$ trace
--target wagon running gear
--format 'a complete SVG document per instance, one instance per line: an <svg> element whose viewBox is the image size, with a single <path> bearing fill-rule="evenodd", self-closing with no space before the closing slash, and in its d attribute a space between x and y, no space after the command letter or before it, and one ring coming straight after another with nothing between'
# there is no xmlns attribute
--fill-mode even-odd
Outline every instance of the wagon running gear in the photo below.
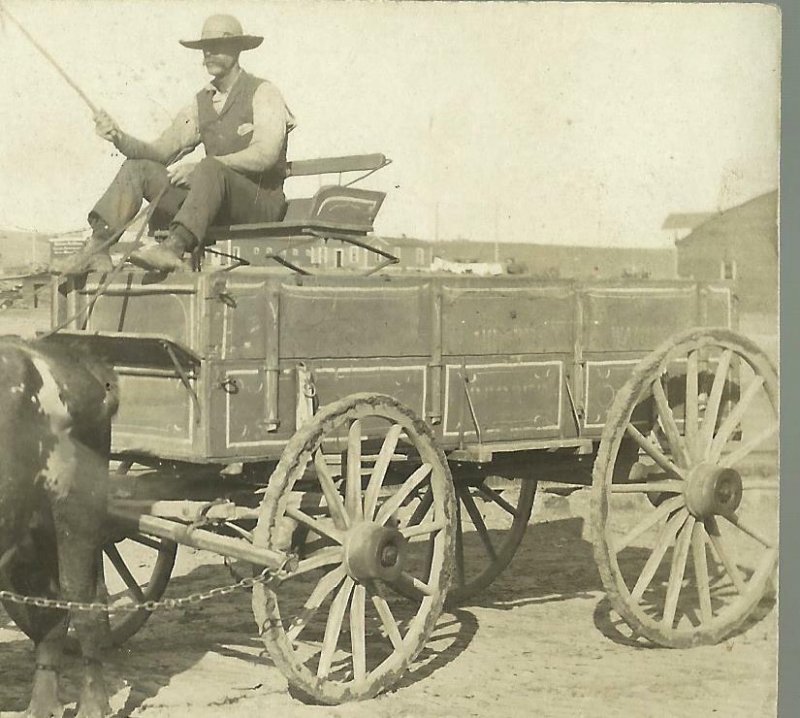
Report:
<svg viewBox="0 0 800 718"><path fill-rule="evenodd" d="M53 261L52 269L55 273L63 275L78 275L94 271L107 273L113 270L113 264L108 250L104 245L108 242L103 237L93 236L89 238L81 249L65 258Z"/></svg>
<svg viewBox="0 0 800 718"><path fill-rule="evenodd" d="M245 35L239 21L231 15L220 14L209 16L204 23L200 39L191 41L187 40L179 41L182 46L192 49L212 50L221 43L231 43L240 51L257 48L263 41L263 36Z"/></svg>
<svg viewBox="0 0 800 718"><path fill-rule="evenodd" d="M187 250L185 242L176 233L171 232L169 237L160 244L151 246L132 252L129 258L130 262L147 270L164 272L181 271L185 269L182 258Z"/></svg>

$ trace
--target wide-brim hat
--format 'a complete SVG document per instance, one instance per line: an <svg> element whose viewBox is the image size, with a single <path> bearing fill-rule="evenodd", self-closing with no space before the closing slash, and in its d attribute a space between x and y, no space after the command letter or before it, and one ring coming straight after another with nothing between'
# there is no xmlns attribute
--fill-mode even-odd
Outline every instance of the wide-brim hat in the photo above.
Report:
<svg viewBox="0 0 800 718"><path fill-rule="evenodd" d="M229 43L235 43L239 50L248 50L259 46L263 41L263 37L244 34L242 27L238 20L230 15L211 15L205 22L203 26L200 40L179 40L180 44L191 49L203 49L212 48L222 42Z"/></svg>

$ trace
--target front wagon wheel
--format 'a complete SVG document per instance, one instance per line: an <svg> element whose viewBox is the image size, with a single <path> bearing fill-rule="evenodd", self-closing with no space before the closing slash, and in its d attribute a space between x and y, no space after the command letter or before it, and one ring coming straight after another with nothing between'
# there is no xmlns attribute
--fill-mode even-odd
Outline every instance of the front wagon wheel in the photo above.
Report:
<svg viewBox="0 0 800 718"><path fill-rule="evenodd" d="M778 558L777 499L778 380L775 368L765 354L749 341L727 330L697 329L671 340L643 360L619 393L609 413L593 473L593 518L596 560L612 606L636 633L661 646L682 647L719 642L741 626L773 591L772 578Z"/></svg>
<svg viewBox="0 0 800 718"><path fill-rule="evenodd" d="M99 583L97 601L104 602L110 607L104 640L110 647L120 647L143 627L152 614L148 609L131 610L135 605L161 599L168 585L175 562L177 546L174 542L136 532L117 541L111 541L102 547L102 560L98 561ZM6 610L21 630L33 639L34 633L31 615L24 606L8 603ZM79 654L80 646L71 628L65 646L70 653Z"/></svg>
<svg viewBox="0 0 800 718"><path fill-rule="evenodd" d="M254 587L253 606L257 624L271 657L296 689L318 702L333 704L372 697L400 679L427 641L440 614L450 582L453 561L455 500L449 467L426 424L391 397L372 394L357 394L326 406L290 439L266 489L255 534L255 544L299 556L298 569L276 587L259 584Z"/></svg>

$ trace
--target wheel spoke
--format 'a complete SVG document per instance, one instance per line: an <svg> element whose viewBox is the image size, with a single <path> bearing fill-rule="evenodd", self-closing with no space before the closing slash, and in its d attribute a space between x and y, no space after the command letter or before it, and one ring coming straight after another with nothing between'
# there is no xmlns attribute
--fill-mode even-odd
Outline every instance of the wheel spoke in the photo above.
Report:
<svg viewBox="0 0 800 718"><path fill-rule="evenodd" d="M698 455L697 439L698 425L698 396L699 392L698 377L698 350L694 350L688 353L685 393L684 432L686 439L687 448L691 457L697 461Z"/></svg>
<svg viewBox="0 0 800 718"><path fill-rule="evenodd" d="M118 574L122 578L130 593L137 602L144 602L146 598L138 582L131 573L115 544L106 544L103 548L103 552L107 555Z"/></svg>
<svg viewBox="0 0 800 718"><path fill-rule="evenodd" d="M683 507L669 520L663 529L656 544L641 573L631 593L631 597L636 602L640 601L645 591L650 584L669 546L688 517L688 511Z"/></svg>
<svg viewBox="0 0 800 718"><path fill-rule="evenodd" d="M160 552L164 550L164 542L154 538L141 534L133 534L127 537L128 539L157 551Z"/></svg>
<svg viewBox="0 0 800 718"><path fill-rule="evenodd" d="M376 515L375 520L379 525L384 525L389 518L401 505L412 492L431 474L432 468L431 464L422 464L419 468L414 471L408 479L401 485L393 496L382 505Z"/></svg>
<svg viewBox="0 0 800 718"><path fill-rule="evenodd" d="M778 434L778 424L773 424L736 450L726 455L722 455L719 464L721 467L728 468L732 467L739 463L743 460L763 443Z"/></svg>
<svg viewBox="0 0 800 718"><path fill-rule="evenodd" d="M691 540L695 520L693 516L689 516L680 531L673 551L672 562L665 601L664 613L662 620L663 625L668 629L672 629L685 571Z"/></svg>
<svg viewBox="0 0 800 718"><path fill-rule="evenodd" d="M434 590L431 586L420 579L404 571L400 575L396 582L404 587L408 591L418 594L423 594L427 596L433 595Z"/></svg>
<svg viewBox="0 0 800 718"><path fill-rule="evenodd" d="M376 509L379 492L402 431L402 426L398 424L393 424L387 433L376 461L365 493L364 506L364 517L368 520L372 519Z"/></svg>
<svg viewBox="0 0 800 718"><path fill-rule="evenodd" d="M339 544L343 543L344 537L343 533L334 527L329 525L325 522L312 518L297 508L288 506L285 512L288 517L306 526L317 534L328 538Z"/></svg>
<svg viewBox="0 0 800 718"><path fill-rule="evenodd" d="M774 547L774 543L766 539L759 531L740 519L739 517L734 514L729 515L722 515L726 520L734 526L760 543L765 547L770 549Z"/></svg>
<svg viewBox="0 0 800 718"><path fill-rule="evenodd" d="M346 576L346 570L342 565L324 575L317 584L304 605L303 610L292 622L286 631L287 638L291 641L296 640L299 635L330 593L337 588Z"/></svg>
<svg viewBox="0 0 800 718"><path fill-rule="evenodd" d="M424 570L422 575L429 581L430 581L436 546L435 537L433 537L427 541Z"/></svg>
<svg viewBox="0 0 800 718"><path fill-rule="evenodd" d="M759 490L766 491L777 491L779 488L779 482L776 477L771 479L767 478L758 478L756 479L747 479L743 481L742 490L745 491Z"/></svg>
<svg viewBox="0 0 800 718"><path fill-rule="evenodd" d="M692 544L693 560L701 617L703 622L710 622L713 618L706 550L705 528L701 522L695 522L692 533Z"/></svg>
<svg viewBox="0 0 800 718"><path fill-rule="evenodd" d="M653 381L652 386L653 394L661 424L669 444L673 451L673 455L682 459L680 463L687 467L690 463L683 437L680 435L674 415L670 406L660 376Z"/></svg>
<svg viewBox="0 0 800 718"><path fill-rule="evenodd" d="M713 515L707 519L706 529L712 544L716 553L737 590L741 594L745 593L746 589L746 584L738 568L728 553L726 545L720 532L719 527Z"/></svg>
<svg viewBox="0 0 800 718"><path fill-rule="evenodd" d="M328 676L341 632L344 616L354 584L353 578L346 577L331 604L322 645L317 672L318 677L324 679Z"/></svg>
<svg viewBox="0 0 800 718"><path fill-rule="evenodd" d="M685 482L677 480L655 480L653 481L630 483L612 483L609 490L613 493L644 493L661 492L683 494L686 485Z"/></svg>
<svg viewBox="0 0 800 718"><path fill-rule="evenodd" d="M684 501L683 496L674 496L664 502L653 511L648 513L645 518L625 535L620 541L615 543L615 553L618 553L628 547L632 542L638 538L661 519L682 506Z"/></svg>
<svg viewBox="0 0 800 718"><path fill-rule="evenodd" d="M518 509L502 497L500 493L482 483L475 487L479 492L502 508L514 518L518 518Z"/></svg>
<svg viewBox="0 0 800 718"><path fill-rule="evenodd" d="M421 523L422 519L426 516L433 504L433 493L429 489L421 499L419 504L415 509L412 515L407 522L408 527Z"/></svg>
<svg viewBox="0 0 800 718"><path fill-rule="evenodd" d="M371 600L379 616L385 631L395 650L400 650L403 645L403 640L396 620L387 601L378 591L375 585L375 590L371 592Z"/></svg>
<svg viewBox="0 0 800 718"><path fill-rule="evenodd" d="M732 350L726 349L720 357L707 404L705 409L703 423L699 433L700 453L703 458L708 458L708 453L718 418L723 394L732 357Z"/></svg>
<svg viewBox="0 0 800 718"><path fill-rule="evenodd" d="M344 552L342 547L337 545L323 548L315 552L310 556L299 561L298 568L291 574L293 576L342 562L344 557Z"/></svg>
<svg viewBox="0 0 800 718"><path fill-rule="evenodd" d="M727 416L713 440L709 450L709 459L716 462L719 458L725 445L743 418L751 403L765 382L763 376L757 376L747 387L739 401L729 415Z"/></svg>
<svg viewBox="0 0 800 718"><path fill-rule="evenodd" d="M639 446L646 453L651 457L656 464L668 473L680 479L685 479L683 471L678 467L666 456L662 452L655 442L641 434L633 424L628 424L626 428L626 432Z"/></svg>
<svg viewBox="0 0 800 718"><path fill-rule="evenodd" d="M497 553L491 541L488 529L479 510L472 497L467 486L457 490L457 495L463 503L490 558L494 561L497 557Z"/></svg>
<svg viewBox="0 0 800 718"><path fill-rule="evenodd" d="M443 520L437 520L424 523L409 525L400 529L401 534L408 539L420 535L433 534L446 528L446 522Z"/></svg>
<svg viewBox="0 0 800 718"><path fill-rule="evenodd" d="M456 531L455 538L455 565L456 581L458 586L465 586L465 576L464 553L461 503L456 496L456 516L455 527Z"/></svg>
<svg viewBox="0 0 800 718"><path fill-rule="evenodd" d="M366 588L361 584L355 586L351 600L350 615L350 626L352 654L354 677L356 681L363 680L366 676L366 636L365 617L366 607L365 603L366 595Z"/></svg>
<svg viewBox="0 0 800 718"><path fill-rule="evenodd" d="M317 476L330 513L337 529L342 530L346 529L349 525L349 521L345 511L343 502L334 482L332 475L321 450L317 450L314 455L314 464Z"/></svg>
<svg viewBox="0 0 800 718"><path fill-rule="evenodd" d="M360 420L356 419L352 422L348 433L347 452L347 470L345 496L345 508L352 520L360 520L363 516L363 509L361 495L361 442L362 436Z"/></svg>

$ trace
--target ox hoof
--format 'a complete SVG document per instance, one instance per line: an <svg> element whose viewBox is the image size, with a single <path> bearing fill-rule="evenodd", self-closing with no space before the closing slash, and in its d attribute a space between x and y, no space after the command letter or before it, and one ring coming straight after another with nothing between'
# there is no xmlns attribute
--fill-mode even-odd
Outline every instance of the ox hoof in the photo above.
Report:
<svg viewBox="0 0 800 718"><path fill-rule="evenodd" d="M50 702L46 705L33 700L27 709L22 715L26 718L62 718L66 707L59 702L54 703Z"/></svg>
<svg viewBox="0 0 800 718"><path fill-rule="evenodd" d="M107 700L104 705L100 702L96 703L87 704L83 702L79 705L79 709L76 715L76 718L105 718L111 715L112 711Z"/></svg>
<svg viewBox="0 0 800 718"><path fill-rule="evenodd" d="M65 707L58 698L58 680L56 671L52 669L45 669L40 667L35 671L31 696L28 707L24 714L25 718L61 718L65 711Z"/></svg>
<svg viewBox="0 0 800 718"><path fill-rule="evenodd" d="M107 693L104 688L95 685L90 688L85 687L81 694L78 706L78 711L75 718L104 718L111 715L112 711Z"/></svg>

